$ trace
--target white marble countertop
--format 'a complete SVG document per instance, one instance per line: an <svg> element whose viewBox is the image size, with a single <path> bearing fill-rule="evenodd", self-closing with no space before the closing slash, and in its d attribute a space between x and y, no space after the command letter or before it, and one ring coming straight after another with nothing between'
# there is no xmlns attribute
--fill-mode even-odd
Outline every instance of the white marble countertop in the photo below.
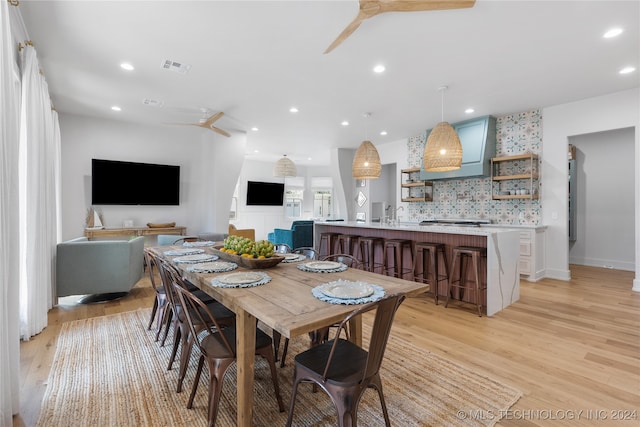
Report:
<svg viewBox="0 0 640 427"><path fill-rule="evenodd" d="M476 227L448 225L428 225L422 226L416 223L402 223L398 225L392 225L377 223L365 222L347 221L321 222L316 220L315 224L320 225L342 227L350 227L387 230L406 231L441 233L467 235L474 235L487 236L512 230L517 227L505 226L494 227L493 225Z"/></svg>

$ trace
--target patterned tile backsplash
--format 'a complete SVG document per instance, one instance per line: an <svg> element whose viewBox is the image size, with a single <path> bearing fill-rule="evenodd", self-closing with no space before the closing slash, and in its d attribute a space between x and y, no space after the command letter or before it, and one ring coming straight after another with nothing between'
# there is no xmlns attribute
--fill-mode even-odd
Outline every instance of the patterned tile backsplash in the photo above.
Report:
<svg viewBox="0 0 640 427"><path fill-rule="evenodd" d="M526 199L492 200L491 177L479 178L442 180L434 181L433 192L433 202L407 202L407 218L401 218L405 221L416 222L426 219L440 218L491 219L493 223L511 225L540 225L541 207L539 200ZM497 135L496 156L531 153L540 154L542 133L542 118L540 109L497 117L496 128ZM426 133L421 135L408 138L408 167L420 167L426 139ZM514 183L501 189L517 189L519 181L514 181ZM514 162L513 167L524 166ZM539 194L542 188L537 187Z"/></svg>

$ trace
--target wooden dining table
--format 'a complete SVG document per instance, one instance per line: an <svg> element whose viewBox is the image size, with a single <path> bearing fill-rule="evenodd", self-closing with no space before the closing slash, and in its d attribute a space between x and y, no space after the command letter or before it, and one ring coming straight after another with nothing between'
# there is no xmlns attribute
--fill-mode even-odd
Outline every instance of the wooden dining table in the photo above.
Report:
<svg viewBox="0 0 640 427"><path fill-rule="evenodd" d="M194 264L174 263L188 280L233 311L236 315L237 385L237 426L251 426L253 416L253 403L255 348L255 329L258 321L289 338L310 332L339 322L358 306L345 304L334 304L317 299L311 292L314 287L337 280L359 281L383 287L386 295L402 292L411 297L429 291L429 285L351 268L341 272L326 273L303 271L297 268L298 264L311 261L309 259L296 262L281 262L274 267L258 270L248 270L240 266L231 272L213 273L196 273L188 271L187 267ZM219 287L212 285L212 279L223 275L243 271L260 271L267 274L271 279L268 283L254 287L240 288ZM351 330L350 340L360 343L362 338L361 318L349 326ZM166 251L182 248L182 246L164 246L148 248L159 255L171 260L176 257L163 255ZM207 253L219 253L210 248L203 248Z"/></svg>

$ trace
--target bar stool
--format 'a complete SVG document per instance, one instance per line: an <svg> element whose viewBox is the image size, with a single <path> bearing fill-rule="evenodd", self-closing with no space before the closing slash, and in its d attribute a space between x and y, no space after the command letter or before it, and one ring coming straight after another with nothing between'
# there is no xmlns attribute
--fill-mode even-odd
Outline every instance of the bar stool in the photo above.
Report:
<svg viewBox="0 0 640 427"><path fill-rule="evenodd" d="M460 300L462 300L465 290L473 291L476 304L479 316L482 316L482 298L481 291L486 289L486 285L481 283L482 273L480 263L480 258L486 259L487 252L486 248L466 246L459 246L454 248L452 258L449 279L447 289L447 300L444 307L447 307L451 296L452 287L460 289ZM467 286L467 265L470 259L473 266L473 285ZM460 276L455 275L457 270ZM458 260L460 261L458 269Z"/></svg>
<svg viewBox="0 0 640 427"><path fill-rule="evenodd" d="M411 240L399 239L384 239L383 260L384 265L383 270L386 274L394 277L403 278L405 274L412 272L412 268L404 268L404 255L405 249L409 249L411 259L409 264L413 265L413 243ZM390 252L394 264L391 267L388 258Z"/></svg>
<svg viewBox="0 0 640 427"><path fill-rule="evenodd" d="M318 251L320 257L329 255L335 253L335 246L339 233L331 232L321 232L320 235L320 239ZM327 252L323 254L323 245L325 244Z"/></svg>
<svg viewBox="0 0 640 427"><path fill-rule="evenodd" d="M354 247L356 243L359 236L347 234L338 234L336 241L336 247L337 245L336 253L339 253L353 255Z"/></svg>
<svg viewBox="0 0 640 427"><path fill-rule="evenodd" d="M384 251L384 239L378 237L360 236L354 249L354 255L358 260L362 262L365 270L371 272L376 272L375 269L379 268L384 272L384 263L375 263L375 249L378 244ZM357 248L358 252L355 252Z"/></svg>
<svg viewBox="0 0 640 427"><path fill-rule="evenodd" d="M440 281L449 279L448 266L445 249L445 245L441 243L416 242L414 248L413 276L414 280L423 283L429 283L434 294L435 305L438 305L438 289ZM445 274L439 274L439 262L441 259L444 263ZM421 263L421 270L417 269ZM427 260L425 263L425 256L427 256Z"/></svg>

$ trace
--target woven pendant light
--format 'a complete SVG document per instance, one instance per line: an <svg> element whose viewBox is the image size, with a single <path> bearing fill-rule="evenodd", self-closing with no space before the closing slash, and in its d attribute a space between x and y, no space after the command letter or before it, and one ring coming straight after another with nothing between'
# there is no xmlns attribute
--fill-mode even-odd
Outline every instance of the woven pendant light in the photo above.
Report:
<svg viewBox="0 0 640 427"><path fill-rule="evenodd" d="M379 178L381 171L381 165L379 155L376 148L371 141L363 141L360 145L355 154L352 166L352 174L354 179L360 180L375 179Z"/></svg>
<svg viewBox="0 0 640 427"><path fill-rule="evenodd" d="M458 135L449 123L444 121L444 91L448 88L444 86L438 89L442 91L442 121L435 126L431 132L427 140L423 156L423 166L426 172L442 172L460 169L462 161L462 146Z"/></svg>
<svg viewBox="0 0 640 427"><path fill-rule="evenodd" d="M359 180L378 179L381 172L381 163L377 150L371 141L365 140L360 145L356 151L352 165L352 175L354 179ZM363 116L368 119L371 115L371 113L364 113Z"/></svg>
<svg viewBox="0 0 640 427"><path fill-rule="evenodd" d="M273 176L278 177L293 177L297 176L297 169L294 163L288 158L287 158L285 154L282 158L278 160L274 166L273 172Z"/></svg>

